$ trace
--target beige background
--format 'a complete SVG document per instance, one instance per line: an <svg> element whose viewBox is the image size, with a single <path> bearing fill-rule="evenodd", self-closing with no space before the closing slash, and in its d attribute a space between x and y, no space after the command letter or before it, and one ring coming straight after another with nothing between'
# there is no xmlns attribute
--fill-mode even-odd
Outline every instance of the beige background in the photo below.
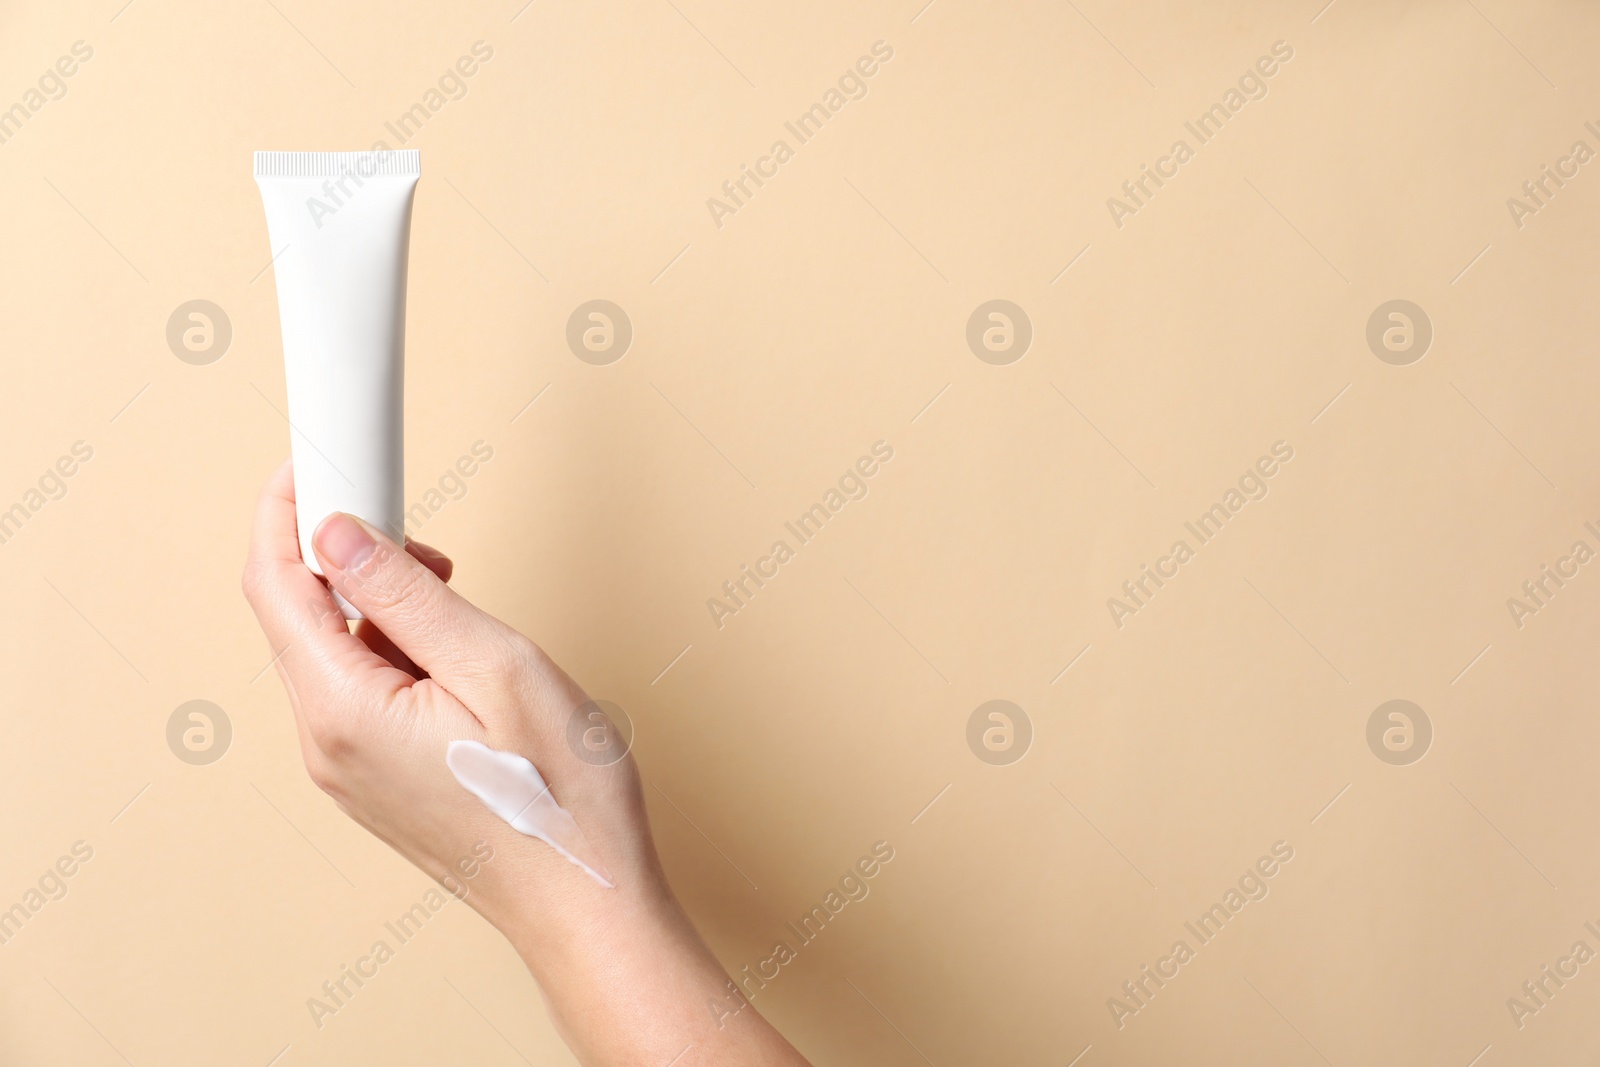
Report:
<svg viewBox="0 0 1600 1067"><path fill-rule="evenodd" d="M1593 283L1600 183L1591 163L1519 230L1505 203L1600 121L1600 11L1577 2L974 3L744 5L696 0L436 4L79 0L0 8L0 105L10 106L79 39L95 54L0 150L0 330L5 338L0 508L16 503L77 439L95 455L0 551L6 742L0 749L0 908L16 903L77 840L95 854L0 952L0 1062L23 1064L570 1063L528 977L501 939L464 906L441 914L320 1030L305 1003L430 885L315 791L302 770L284 697L237 583L253 496L287 449L277 307L251 149L364 149L480 39L494 56L423 128L408 304L407 497L420 498L479 439L495 456L419 534L456 556L460 589L546 646L592 692L631 712L658 839L677 890L726 964L751 964L878 839L897 857L756 1002L818 1064L1572 1064L1600 1057L1600 964L1590 964L1519 1030L1505 1001L1600 922L1594 647L1600 576L1591 565L1518 630L1505 601L1600 519ZM717 629L705 603L880 438L896 457L745 609ZM1105 603L1280 439L1295 459L1123 629ZM868 87L719 230L704 203L881 39L895 50ZM1281 39L1295 58L1121 230L1105 203ZM1296 858L1122 1030L1106 1005L1280 839ZM567 316L594 297L625 307L636 339L619 363L590 367L565 347ZM1396 297L1424 307L1436 337L1419 363L1391 367L1366 347L1368 315ZM993 367L967 349L967 317L994 297L1022 305L1036 335L1021 361ZM1395 697L1421 705L1436 734L1421 762L1391 767L1367 748L1368 715ZM192 698L225 708L235 735L220 762L190 767L167 749L167 717ZM967 748L968 715L997 697L1024 708L1035 734L1024 760L991 767ZM225 309L234 339L220 361L194 367L167 348L167 317L197 297Z"/></svg>

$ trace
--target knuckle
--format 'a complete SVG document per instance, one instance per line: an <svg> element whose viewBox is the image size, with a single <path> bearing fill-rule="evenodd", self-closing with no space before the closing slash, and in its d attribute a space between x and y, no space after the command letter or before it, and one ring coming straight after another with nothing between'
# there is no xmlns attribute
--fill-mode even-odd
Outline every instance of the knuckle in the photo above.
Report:
<svg viewBox="0 0 1600 1067"><path fill-rule="evenodd" d="M544 653L534 642L520 633L511 632L502 635L501 640L488 642L490 650L486 655L485 670L507 695L525 698L536 679L543 674Z"/></svg>
<svg viewBox="0 0 1600 1067"><path fill-rule="evenodd" d="M321 630L327 627L329 619L338 619L338 625L343 626L343 615L328 597L325 592L317 596L307 598L304 605L306 614L315 629Z"/></svg>
<svg viewBox="0 0 1600 1067"><path fill-rule="evenodd" d="M333 796L338 788L334 767L318 747L314 737L308 736L310 732L308 723L308 729L301 734L301 753L304 766L311 781L321 792Z"/></svg>
<svg viewBox="0 0 1600 1067"><path fill-rule="evenodd" d="M458 640L452 642L452 671L457 680L467 684L479 699L472 710L481 714L495 715L500 708L508 709L521 706L528 702L536 687L535 681L539 672L534 662L544 654L533 643L520 635L475 628L458 636Z"/></svg>
<svg viewBox="0 0 1600 1067"><path fill-rule="evenodd" d="M424 613L429 610L434 599L434 585L427 579L431 577L422 566L385 546L375 553L369 563L349 577L373 607L380 610L402 610L410 612Z"/></svg>
<svg viewBox="0 0 1600 1067"><path fill-rule="evenodd" d="M535 642L518 632L513 631L506 634L501 642L498 663L502 673L513 674L530 671L537 672L541 669L544 653Z"/></svg>
<svg viewBox="0 0 1600 1067"><path fill-rule="evenodd" d="M339 716L323 714L308 717L307 728L312 740L321 756L318 760L312 761L326 768L328 764L336 764L350 755L354 746L353 739L346 725Z"/></svg>
<svg viewBox="0 0 1600 1067"><path fill-rule="evenodd" d="M307 772L313 784L322 792L330 796L336 796L338 789L337 780L331 768L322 759L312 759L307 762Z"/></svg>
<svg viewBox="0 0 1600 1067"><path fill-rule="evenodd" d="M246 562L241 575L241 589L247 601L253 605L259 602L267 583L267 562L263 560L251 560Z"/></svg>
<svg viewBox="0 0 1600 1067"><path fill-rule="evenodd" d="M527 637L513 631L506 636L507 666L499 674L506 698L520 706L530 708L552 708L565 703L574 704L584 699L581 692L561 668L556 665L539 645Z"/></svg>

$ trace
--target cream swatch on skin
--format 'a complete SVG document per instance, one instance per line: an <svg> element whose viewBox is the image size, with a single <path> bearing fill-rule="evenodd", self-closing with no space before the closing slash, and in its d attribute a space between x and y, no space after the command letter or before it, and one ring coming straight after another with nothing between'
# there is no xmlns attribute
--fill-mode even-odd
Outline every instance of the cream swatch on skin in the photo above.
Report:
<svg viewBox="0 0 1600 1067"><path fill-rule="evenodd" d="M613 880L570 813L558 805L538 770L528 759L514 753L495 750L473 740L456 740L449 744L445 761L458 782L517 831L544 841L606 888L616 888Z"/></svg>

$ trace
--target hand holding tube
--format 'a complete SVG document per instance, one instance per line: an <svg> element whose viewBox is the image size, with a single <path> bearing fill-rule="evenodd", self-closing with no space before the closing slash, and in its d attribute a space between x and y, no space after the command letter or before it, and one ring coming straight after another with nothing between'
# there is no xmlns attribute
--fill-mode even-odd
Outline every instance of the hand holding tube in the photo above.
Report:
<svg viewBox="0 0 1600 1067"><path fill-rule="evenodd" d="M269 481L260 498L242 586L271 644L295 716L303 758L313 781L350 816L436 880L455 878L454 863L487 841L495 854L472 882L466 900L511 940L539 982L558 1028L583 1062L594 1064L666 1063L691 1043L701 1064L805 1064L805 1060L751 1008L720 1021L706 1006L729 998L729 981L674 898L653 846L638 772L631 755L604 767L580 760L565 744L568 718L588 699L580 687L525 637L470 604L446 585L452 565L436 551L415 544L405 550L371 527L341 512L324 520L311 539L328 582L367 618L351 632L323 583L307 569L300 555L291 470L287 463ZM471 740L530 759L586 834L617 884L607 890L547 845L520 834L455 781L444 760L450 741Z"/></svg>

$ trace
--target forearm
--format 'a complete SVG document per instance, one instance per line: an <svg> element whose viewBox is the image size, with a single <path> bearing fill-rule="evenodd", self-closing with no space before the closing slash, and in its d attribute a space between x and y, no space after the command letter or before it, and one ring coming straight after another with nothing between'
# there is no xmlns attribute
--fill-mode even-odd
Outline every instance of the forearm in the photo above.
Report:
<svg viewBox="0 0 1600 1067"><path fill-rule="evenodd" d="M669 893L660 899L620 899L608 914L556 938L536 928L538 916L506 931L543 991L556 1024L582 1063L596 1067L617 1065L665 1067L690 1048L694 1053L685 1060L700 1065L805 1065L807 1061L743 998Z"/></svg>

